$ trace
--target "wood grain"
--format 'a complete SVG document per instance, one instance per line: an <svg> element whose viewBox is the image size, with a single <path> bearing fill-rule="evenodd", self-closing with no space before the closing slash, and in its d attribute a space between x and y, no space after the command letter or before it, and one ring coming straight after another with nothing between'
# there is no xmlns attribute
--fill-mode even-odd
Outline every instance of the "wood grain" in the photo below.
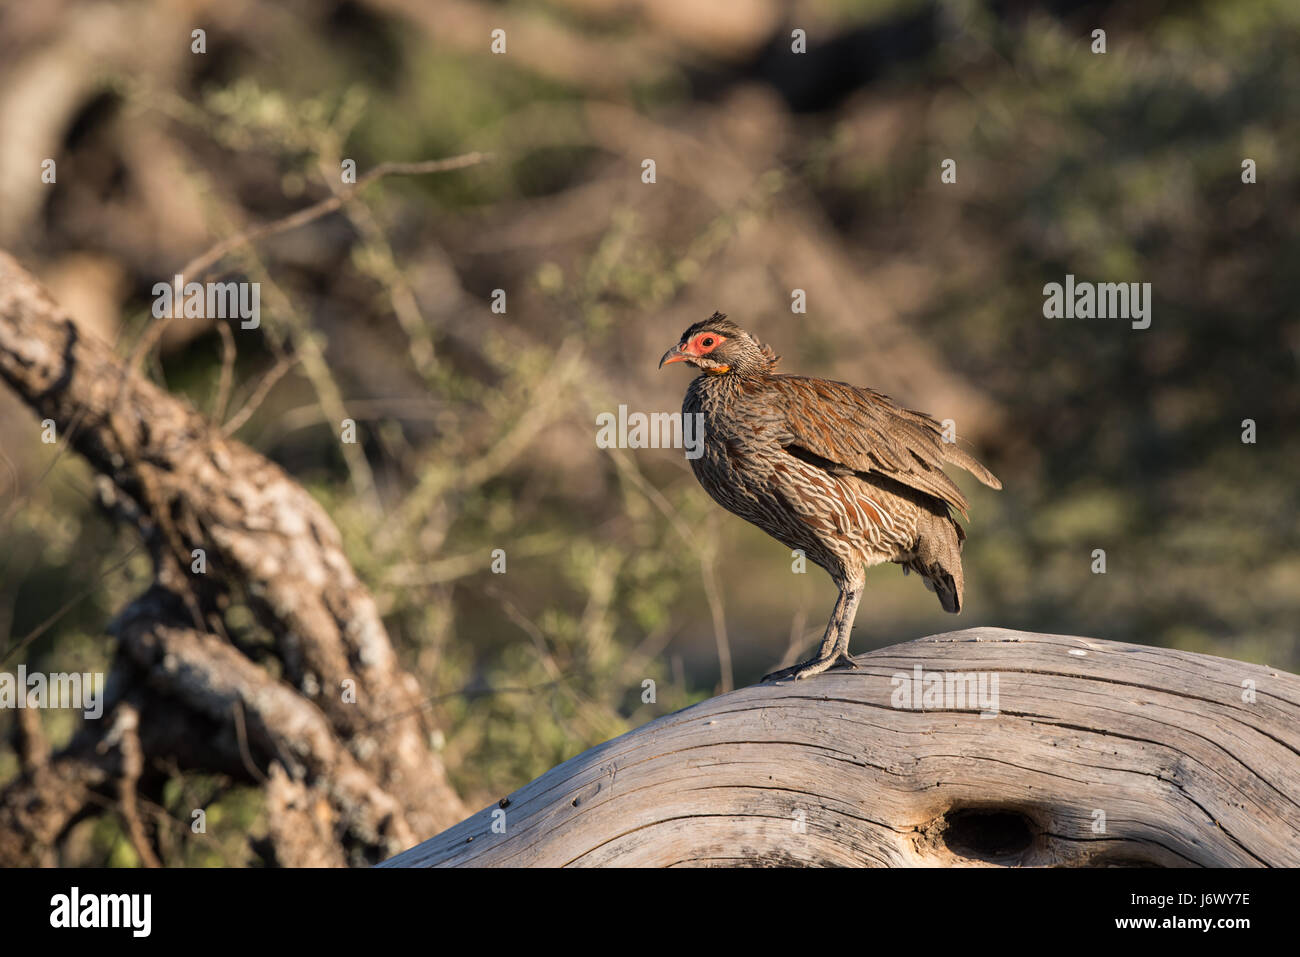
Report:
<svg viewBox="0 0 1300 957"><path fill-rule="evenodd" d="M1267 667L1192 653L1095 639L977 628L914 640L857 657L856 672L832 672L798 683L747 687L662 718L573 758L452 828L386 862L385 866L668 866L751 865L904 866L1298 866L1300 850L1300 677ZM925 673L971 673L997 677L997 713L984 718L973 708L902 709L890 700L918 664Z"/></svg>
<svg viewBox="0 0 1300 957"><path fill-rule="evenodd" d="M50 774L38 766L0 790L0 862L12 866L45 859L46 849L81 814L90 790L99 790L121 770L106 762L103 738L114 725L113 709L123 695L138 694L145 755L191 770L235 772L270 788L271 832L280 864L344 863L343 845L360 861L377 861L466 813L431 745L418 681L402 668L374 598L349 562L341 534L324 508L276 463L227 435L188 403L140 375L113 348L82 329L14 258L0 250L0 377L35 413L30 428L52 419L61 442L81 454L96 472L99 501L138 532L152 559L155 581L116 616L109 629L118 642L105 721L91 723L67 749L49 757ZM224 634L222 611L232 603L245 604L274 643L274 669L254 659ZM195 549L203 549L207 570L195 574L190 564ZM292 782L266 775L271 764L282 765ZM340 846L321 848L321 833L328 833Z"/></svg>

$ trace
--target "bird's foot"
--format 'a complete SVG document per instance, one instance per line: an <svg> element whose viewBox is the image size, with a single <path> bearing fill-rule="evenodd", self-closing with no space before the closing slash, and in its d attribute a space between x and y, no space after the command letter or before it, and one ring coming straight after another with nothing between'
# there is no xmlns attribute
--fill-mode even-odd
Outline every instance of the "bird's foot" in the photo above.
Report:
<svg viewBox="0 0 1300 957"><path fill-rule="evenodd" d="M819 674L833 667L847 663L850 667L857 667L846 655L842 655L837 658L829 655L822 658L814 658L766 675L761 679L761 683L789 680L797 680Z"/></svg>
<svg viewBox="0 0 1300 957"><path fill-rule="evenodd" d="M851 669L857 669L860 665L846 652L841 652L836 658L831 667L841 667Z"/></svg>

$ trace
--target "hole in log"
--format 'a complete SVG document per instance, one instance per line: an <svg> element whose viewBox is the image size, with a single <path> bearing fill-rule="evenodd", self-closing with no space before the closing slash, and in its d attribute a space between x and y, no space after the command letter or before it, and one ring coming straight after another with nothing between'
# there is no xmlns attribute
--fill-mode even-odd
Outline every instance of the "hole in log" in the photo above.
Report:
<svg viewBox="0 0 1300 957"><path fill-rule="evenodd" d="M945 827L942 837L947 848L955 855L982 860L1002 862L1020 855L1030 848L1034 840L1035 829L1031 820L1022 814L1015 811L988 809L951 810L945 817Z"/></svg>

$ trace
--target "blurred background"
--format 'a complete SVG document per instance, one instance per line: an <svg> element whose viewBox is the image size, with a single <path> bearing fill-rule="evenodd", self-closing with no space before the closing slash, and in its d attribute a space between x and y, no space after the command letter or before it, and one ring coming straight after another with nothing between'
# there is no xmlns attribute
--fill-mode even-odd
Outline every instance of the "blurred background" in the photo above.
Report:
<svg viewBox="0 0 1300 957"><path fill-rule="evenodd" d="M476 808L602 740L803 656L824 628L837 592L819 567L795 575L788 550L708 500L679 449L598 449L594 417L605 411L677 412L690 376L655 364L687 325L719 309L784 355L783 369L868 385L945 420L1005 484L999 494L957 475L971 500L964 614L944 615L934 596L892 564L870 572L852 643L854 652L980 624L1162 645L1300 670L1297 444L1300 264L1300 6L1290 0L1122 3L898 0L696 0L15 2L0 5L0 245L30 267L83 328L129 352L145 330L156 284L220 240L333 195L340 163L430 160L484 150L492 160L430 176L385 176L340 211L233 251L214 278L262 282L261 328L234 331L232 374L223 375L225 338L210 321L178 320L149 354L148 373L285 468L330 510L407 666L425 688L438 747L457 791ZM0 388L0 630L7 647L38 631L23 655L29 670L106 670L113 651L103 627L152 577L136 536L94 504L92 471L73 454L54 459L32 412ZM1152 283L1151 328L1118 320L1044 319L1043 286L1072 274L1084 281ZM177 773L172 797L207 789L213 814L254 835L259 827L258 790ZM69 863L136 863L114 817L79 824ZM178 851L187 863L244 864L248 850L234 835ZM8 713L0 712L0 787L18 772ZM76 712L42 715L55 745L74 732ZM359 445L339 444L341 418L357 420ZM40 182L42 159L57 161L57 186ZM191 53L193 29L206 30L206 54ZM493 549L506 551L506 574L491 572ZM1258 183L1242 183L1243 160L1255 160ZM792 291L806 291L807 312L791 312ZM1094 549L1106 550L1106 574L1093 574ZM955 160L956 183L940 182L944 160ZM793 30L806 32L807 53L792 52Z"/></svg>

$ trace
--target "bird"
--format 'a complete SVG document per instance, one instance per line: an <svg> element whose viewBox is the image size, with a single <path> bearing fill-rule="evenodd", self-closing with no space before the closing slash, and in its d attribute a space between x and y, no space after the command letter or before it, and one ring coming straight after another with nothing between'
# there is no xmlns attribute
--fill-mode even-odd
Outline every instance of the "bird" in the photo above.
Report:
<svg viewBox="0 0 1300 957"><path fill-rule="evenodd" d="M835 667L857 667L847 651L868 568L889 561L919 575L949 613L960 613L963 597L962 545L967 534L953 512L968 520L968 500L942 467L955 464L989 487L1000 490L1001 482L972 456L945 438L940 423L928 414L904 408L880 392L838 381L776 372L780 356L719 312L690 326L660 360L659 368L682 361L700 370L686 390L682 415L700 415L703 438L701 453L690 459L696 479L716 502L825 569L840 592L818 650L811 658L764 676L763 682L805 679Z"/></svg>

